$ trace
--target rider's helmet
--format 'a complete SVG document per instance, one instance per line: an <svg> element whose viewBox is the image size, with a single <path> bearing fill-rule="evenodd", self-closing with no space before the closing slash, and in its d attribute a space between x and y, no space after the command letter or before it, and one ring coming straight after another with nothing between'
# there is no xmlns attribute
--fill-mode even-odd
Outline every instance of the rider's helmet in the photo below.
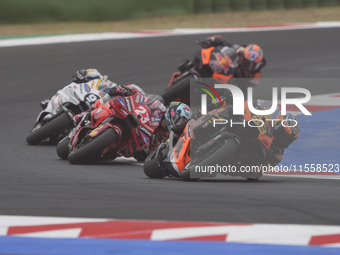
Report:
<svg viewBox="0 0 340 255"><path fill-rule="evenodd" d="M165 114L165 118L167 127L170 133L170 131L172 131L177 134L181 134L192 114L191 110L188 105L185 104L180 102L171 102Z"/></svg>
<svg viewBox="0 0 340 255"><path fill-rule="evenodd" d="M245 70L252 72L256 70L261 64L262 59L263 61L264 56L263 51L260 46L259 46L256 44L248 44L250 45L246 46L242 52L241 57L241 62L240 67Z"/></svg>
<svg viewBox="0 0 340 255"><path fill-rule="evenodd" d="M284 118L279 121L278 121L274 127L274 141L276 145L283 149L286 148L298 138L300 131L300 126L296 118L293 114L288 113L287 115L283 117Z"/></svg>
<svg viewBox="0 0 340 255"><path fill-rule="evenodd" d="M97 69L86 69L86 77L88 81L90 81L96 79L102 79L103 76L101 74Z"/></svg>

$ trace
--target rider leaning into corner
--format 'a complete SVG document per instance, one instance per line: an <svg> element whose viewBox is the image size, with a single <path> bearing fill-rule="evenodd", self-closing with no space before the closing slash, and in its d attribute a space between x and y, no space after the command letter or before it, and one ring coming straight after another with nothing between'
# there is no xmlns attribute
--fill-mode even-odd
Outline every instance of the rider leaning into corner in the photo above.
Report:
<svg viewBox="0 0 340 255"><path fill-rule="evenodd" d="M257 155L256 158L259 162L250 162L253 164L258 164L275 166L283 159L283 155L285 150L289 146L298 138L300 131L300 127L297 120L294 115L289 113L283 118L287 121L296 121L297 125L293 129L288 129L281 125L281 122L278 121L275 126L271 130L274 138L270 148L264 155L260 155L264 153L255 150L252 154ZM182 134L185 127L190 118L198 118L201 114L192 114L192 113L188 105L178 102L172 102L166 112L165 117L167 127L170 133L170 137L178 137ZM220 117L225 118L225 116L232 116L232 106L230 105L218 114ZM242 133L237 135L242 136Z"/></svg>
<svg viewBox="0 0 340 255"><path fill-rule="evenodd" d="M220 46L225 46L233 48L238 53L239 59L239 63L234 73L234 78L249 78L252 85L257 85L261 77L261 72L262 68L266 65L266 60L264 57L263 51L260 46L256 44L242 45L235 44L228 42L222 38L222 36L219 35L215 36L209 37L198 43L204 48Z"/></svg>
<svg viewBox="0 0 340 255"><path fill-rule="evenodd" d="M149 109L151 114L150 119L149 125L155 128L149 143L148 149L133 156L138 160L136 161L144 161L148 154L157 148L162 141L168 137L168 133L164 117L166 110L166 108L163 103L159 99L161 98L154 95L148 94L145 98L145 104ZM118 85L111 82L115 86L112 86L102 98L97 100L88 111L92 111L93 110L117 96L130 96L138 92L144 92L138 85L134 84L122 85ZM84 73L84 70L80 70L73 76L79 83L90 80L88 76L89 72L85 75L81 75ZM74 119L75 123L78 123L85 114L87 112L83 112L75 116ZM105 85L109 81L106 79L103 83Z"/></svg>
<svg viewBox="0 0 340 255"><path fill-rule="evenodd" d="M96 69L91 68L87 69L83 69L76 71L74 75L72 77L72 82L77 84L81 84L86 83L93 80L100 80L100 83L94 83L90 86L96 86L96 89L100 91L104 94L106 94L109 90L117 85L117 84L109 80L107 75L103 75ZM41 100L40 106L41 104L42 109L45 109L50 101L53 101L53 97L50 99L46 99L42 101Z"/></svg>

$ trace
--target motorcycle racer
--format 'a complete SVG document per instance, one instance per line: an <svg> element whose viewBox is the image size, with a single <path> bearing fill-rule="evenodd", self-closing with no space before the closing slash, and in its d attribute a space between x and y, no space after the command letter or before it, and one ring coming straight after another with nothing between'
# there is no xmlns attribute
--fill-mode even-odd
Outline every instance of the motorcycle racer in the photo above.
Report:
<svg viewBox="0 0 340 255"><path fill-rule="evenodd" d="M109 90L117 85L117 84L109 80L107 75L103 75L96 69L91 68L87 69L82 69L75 72L72 76L72 80L74 83L81 84L86 83L90 81L97 80L101 82L92 83L91 86L93 88L95 87L97 90L104 94L106 94ZM50 99L46 99L42 101L41 100L40 106L41 104L42 109L46 109L47 106L52 100L55 96Z"/></svg>
<svg viewBox="0 0 340 255"><path fill-rule="evenodd" d="M178 67L178 71L173 73L170 79L168 86L162 95L167 106L173 101L180 101L190 105L191 92L195 93L191 88L190 81L194 80L199 81L204 78L211 78L221 84L226 84L232 82L243 91L244 94L247 93L247 88L252 87L259 84L262 69L266 63L262 49L257 44L241 45L233 44L226 41L220 36L213 36L201 41L197 42L202 48L187 56L184 60Z"/></svg>
<svg viewBox="0 0 340 255"><path fill-rule="evenodd" d="M256 151L259 147L253 145L251 139L242 143L246 144L248 157L245 161L250 165L268 165L275 166L283 159L284 151L298 138L300 131L300 127L298 121L294 115L288 113L287 115L282 117L281 120L276 122L274 127L270 129L273 137L273 140L268 150L262 150ZM190 118L198 119L201 115L198 113L193 114L188 106L183 103L176 102L172 102L165 114L166 123L168 128L173 134L170 133L170 136L180 136ZM232 115L232 105L220 107L218 116L211 116L214 118L235 118ZM246 137L244 128L239 128L231 131L242 139ZM296 124L294 127L291 127L292 122ZM282 121L286 123L282 126ZM240 119L236 120L240 122Z"/></svg>
<svg viewBox="0 0 340 255"><path fill-rule="evenodd" d="M226 46L235 49L239 56L239 63L234 73L234 78L251 78L250 82L254 85L258 84L261 77L261 72L262 68L266 65L266 60L264 56L262 48L256 44L243 45L233 44L225 40L219 35L215 36L211 36L198 43L204 48L220 46Z"/></svg>
<svg viewBox="0 0 340 255"><path fill-rule="evenodd" d="M192 116L192 112L189 106L183 103L179 102L171 102L165 114L165 121L169 132L173 132L178 135L180 135L183 131L187 123L191 117Z"/></svg>
<svg viewBox="0 0 340 255"><path fill-rule="evenodd" d="M298 137L300 132L300 126L296 118L293 114L289 113L285 116L284 117L284 121L290 126L293 122L297 123L297 125L293 127L287 127L283 126L280 122L277 122L273 129L273 133L274 139L271 148L271 155L266 158L267 162L266 163L274 166L278 164L283 158L284 150L290 146Z"/></svg>

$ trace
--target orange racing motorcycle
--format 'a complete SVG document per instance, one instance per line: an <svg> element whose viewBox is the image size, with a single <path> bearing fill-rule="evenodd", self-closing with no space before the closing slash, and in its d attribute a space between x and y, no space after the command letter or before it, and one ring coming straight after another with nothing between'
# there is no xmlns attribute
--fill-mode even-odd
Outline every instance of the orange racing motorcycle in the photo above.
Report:
<svg viewBox="0 0 340 255"><path fill-rule="evenodd" d="M203 48L187 57L183 63L178 68L178 72L173 73L167 88L161 96L164 99L165 105L169 105L173 101L179 101L188 104L190 103L190 78L197 80L201 78L213 78L219 83L226 84L232 77L238 65L238 57L237 52L233 48L226 46L215 46L217 47Z"/></svg>
<svg viewBox="0 0 340 255"><path fill-rule="evenodd" d="M144 163L144 172L150 178L176 177L185 180L196 180L201 178L212 177L216 176L217 171L225 175L245 177L249 180L258 180L263 174L262 167L272 164L274 165L279 162L273 162L274 154L274 128L278 122L285 119L281 114L278 107L272 115L262 116L253 114L249 111L247 101L245 101L245 115L232 116L232 110L225 105L221 108L215 109L196 119L192 118L188 121L182 133L178 136L173 132L171 132L168 140L160 145L157 149L148 156ZM288 130L294 135L294 139L283 145L287 147L298 137L299 131L299 126ZM259 109L265 109L266 102L258 99L257 104ZM287 142L288 138L283 142Z"/></svg>

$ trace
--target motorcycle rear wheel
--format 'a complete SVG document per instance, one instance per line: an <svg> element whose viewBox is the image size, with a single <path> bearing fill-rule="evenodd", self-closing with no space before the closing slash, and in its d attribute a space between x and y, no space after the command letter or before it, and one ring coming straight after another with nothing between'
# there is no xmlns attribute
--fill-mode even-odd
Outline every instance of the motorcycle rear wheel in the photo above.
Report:
<svg viewBox="0 0 340 255"><path fill-rule="evenodd" d="M152 179L160 179L165 177L166 176L162 169L160 165L159 159L155 157L156 155L157 150L155 150L147 157L144 163L143 167L145 175Z"/></svg>
<svg viewBox="0 0 340 255"><path fill-rule="evenodd" d="M180 98L181 103L183 101L183 97L190 97L190 78L192 78L191 75L188 75L181 80L174 84L170 87L165 90L165 91L161 96L164 100L164 105L168 105L173 101L174 101ZM188 103L190 102L186 102L184 103Z"/></svg>
<svg viewBox="0 0 340 255"><path fill-rule="evenodd" d="M67 128L72 126L73 122L66 112L65 112L53 119L49 122L33 132L26 138L27 143L31 145L35 145L47 138L58 132L59 132Z"/></svg>
<svg viewBox="0 0 340 255"><path fill-rule="evenodd" d="M200 179L196 177L194 178L192 177L191 172L194 172L196 166L213 166L217 164L221 165L225 165L232 159L239 149L240 146L238 142L234 138L230 138L225 141L226 142L213 153L207 157L203 157L202 156L203 160L190 166L189 168L184 171L182 170L181 174L180 175L183 180L188 181L194 181Z"/></svg>
<svg viewBox="0 0 340 255"><path fill-rule="evenodd" d="M118 141L119 139L118 135L116 133L113 129L109 128L108 129L104 131L94 138L87 143L82 146L77 148L69 153L68 158L69 162L72 164L81 164L89 162L93 157L95 154L99 153L112 144Z"/></svg>

